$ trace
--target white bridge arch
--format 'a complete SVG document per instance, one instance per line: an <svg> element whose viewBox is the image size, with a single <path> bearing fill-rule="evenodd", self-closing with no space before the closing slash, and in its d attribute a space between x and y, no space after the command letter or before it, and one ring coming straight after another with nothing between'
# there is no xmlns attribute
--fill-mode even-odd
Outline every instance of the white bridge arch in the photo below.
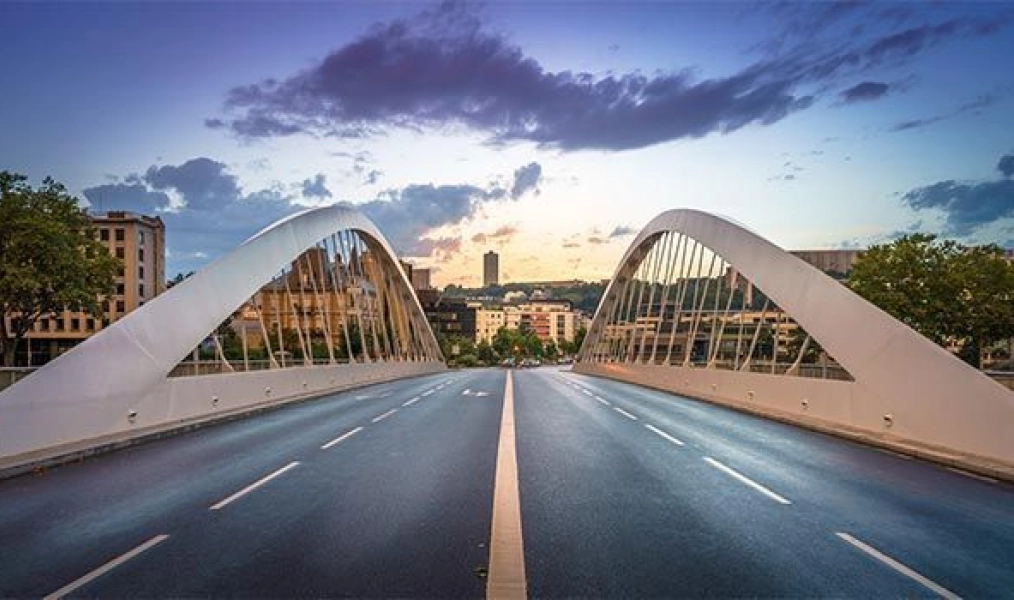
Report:
<svg viewBox="0 0 1014 600"><path fill-rule="evenodd" d="M357 385L444 370L441 352L413 290L393 251L375 224L353 208L338 205L302 211L272 224L227 254L0 394L0 469L77 453L263 405L319 395ZM329 331L328 364L314 365L310 332L298 334L304 352L303 363L290 368L235 372L217 348L227 370L218 374L187 377L169 377L179 363L267 284L283 281L287 288L286 270L312 249L344 253L346 262L370 257L371 277L360 261L358 274L350 262L348 276L358 276L358 298L377 303L383 294L384 307L373 308L380 336L370 340L358 330L363 343L356 359L348 326L343 335L350 348L345 365L334 359L333 343L338 331ZM257 313L271 366L278 367L277 353L285 360L286 350L271 352L270 334L259 307ZM313 286L325 288L323 262ZM333 322L318 319L319 327L337 329ZM292 307L291 323L299 323L302 316ZM306 265L311 274L318 268L307 259Z"/></svg>
<svg viewBox="0 0 1014 600"><path fill-rule="evenodd" d="M729 405L942 460L965 464L1014 466L1014 394L808 264L739 225L699 210L670 210L654 218L631 243L606 290L578 356L576 371L621 379ZM746 279L789 318L808 335L798 353L801 358L812 338L847 374L839 380L784 376L799 373L799 357L777 372L777 338L769 372L757 372L751 355L758 336L739 340L724 370L719 359L725 324L720 313L743 288L736 278ZM698 268L697 280L705 283L699 304L696 298L699 285L693 285L693 302L686 314L680 315L690 296L672 301L678 308L647 299L654 295L672 297L674 262L680 264L679 273L698 259L686 248L698 249L717 258L725 273ZM729 286L727 299L715 294L714 311L703 309L709 279L723 281ZM710 322L712 337L699 361L691 361L702 321ZM669 353L657 349L667 338L659 334L669 323ZM688 333L677 335L683 317L689 317ZM685 343L675 355L671 350L675 338Z"/></svg>

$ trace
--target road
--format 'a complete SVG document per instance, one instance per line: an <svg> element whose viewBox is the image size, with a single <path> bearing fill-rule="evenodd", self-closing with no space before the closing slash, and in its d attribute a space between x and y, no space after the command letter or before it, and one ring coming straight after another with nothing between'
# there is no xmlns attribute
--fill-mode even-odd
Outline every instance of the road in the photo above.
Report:
<svg viewBox="0 0 1014 600"><path fill-rule="evenodd" d="M827 436L664 393L551 368L512 371L513 437L502 433L507 370L458 371L373 386L148 443L39 474L0 482L0 597L76 596L123 597L485 596L488 576L498 580L506 570L490 565L491 548L516 548L528 596L688 597L941 596L994 597L1014 596L1014 487ZM513 524L522 541L512 547L501 539ZM516 484L503 474L510 458L516 459ZM502 508L514 489L518 514ZM501 531L491 539L494 512Z"/></svg>

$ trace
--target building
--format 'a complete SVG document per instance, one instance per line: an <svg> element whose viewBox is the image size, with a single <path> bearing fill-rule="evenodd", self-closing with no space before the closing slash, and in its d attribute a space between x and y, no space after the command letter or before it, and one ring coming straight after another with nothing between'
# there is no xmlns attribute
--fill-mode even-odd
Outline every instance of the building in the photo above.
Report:
<svg viewBox="0 0 1014 600"><path fill-rule="evenodd" d="M440 298L436 303L423 305L424 312L436 336L445 338L458 337L475 339L476 333L476 316L478 309L476 303L466 301L459 298Z"/></svg>
<svg viewBox="0 0 1014 600"><path fill-rule="evenodd" d="M431 269L427 268L412 268L410 275L410 279L414 290L427 290L432 289L431 278Z"/></svg>
<svg viewBox="0 0 1014 600"><path fill-rule="evenodd" d="M492 251L488 251L483 258L483 287L499 285L499 258L498 254Z"/></svg>
<svg viewBox="0 0 1014 600"><path fill-rule="evenodd" d="M573 309L568 301L534 301L514 306L509 305L497 308L480 308L476 310L475 321L475 339L477 343L483 341L490 342L499 330L504 327L510 330L517 330L524 327L534 332L543 343L552 342L558 346L562 343L573 341L577 331L585 322L585 317Z"/></svg>
<svg viewBox="0 0 1014 600"><path fill-rule="evenodd" d="M105 316L98 320L81 312L69 311L40 318L27 336L28 355L22 357L28 365L40 365L46 363L147 302L165 290L165 226L160 218L119 211L113 211L91 217L98 238L110 253L122 261L123 266L114 280L115 293L109 297Z"/></svg>
<svg viewBox="0 0 1014 600"><path fill-rule="evenodd" d="M863 250L853 249L847 250L796 250L789 253L803 260L823 272L845 276L850 272L860 256Z"/></svg>

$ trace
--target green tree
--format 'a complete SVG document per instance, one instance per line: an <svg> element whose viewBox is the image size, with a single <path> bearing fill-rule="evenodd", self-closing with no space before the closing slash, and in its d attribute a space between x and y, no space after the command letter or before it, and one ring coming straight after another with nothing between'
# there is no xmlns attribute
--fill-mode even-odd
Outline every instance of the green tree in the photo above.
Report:
<svg viewBox="0 0 1014 600"><path fill-rule="evenodd" d="M13 366L17 347L39 318L60 313L65 310L81 311L95 318L103 317L107 296L114 291L114 278L121 265L95 237L90 218L80 207L76 198L68 194L65 187L50 178L45 179L41 187L33 190L23 175L2 171L0 175L0 354L4 366Z"/></svg>
<svg viewBox="0 0 1014 600"><path fill-rule="evenodd" d="M941 345L956 344L961 348L960 356L974 366L979 367L981 350L1014 335L1014 266L1001 259L1001 250L995 246L966 247L951 240L938 241L935 235L915 234L900 238L889 244L875 246L864 252L852 271L848 284L852 290L928 338Z"/></svg>

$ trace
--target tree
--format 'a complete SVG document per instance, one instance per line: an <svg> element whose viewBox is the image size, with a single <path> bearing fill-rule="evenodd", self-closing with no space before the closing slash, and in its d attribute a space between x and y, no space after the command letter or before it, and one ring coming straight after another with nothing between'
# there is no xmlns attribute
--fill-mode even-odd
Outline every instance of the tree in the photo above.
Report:
<svg viewBox="0 0 1014 600"><path fill-rule="evenodd" d="M995 246L966 247L951 240L938 241L934 235L915 234L900 238L890 244L875 246L864 252L852 271L848 284L852 290L939 345L956 344L960 349L959 356L978 368L982 349L1014 336L1014 266L1003 261L1001 249Z"/></svg>
<svg viewBox="0 0 1014 600"><path fill-rule="evenodd" d="M0 353L3 365L13 366L17 347L39 318L57 314L66 310L81 311L95 318L103 317L106 297L114 291L114 277L122 266L95 237L90 218L79 206L77 199L67 193L66 188L48 177L38 189L32 189L23 175L2 171L0 175L0 300Z"/></svg>

